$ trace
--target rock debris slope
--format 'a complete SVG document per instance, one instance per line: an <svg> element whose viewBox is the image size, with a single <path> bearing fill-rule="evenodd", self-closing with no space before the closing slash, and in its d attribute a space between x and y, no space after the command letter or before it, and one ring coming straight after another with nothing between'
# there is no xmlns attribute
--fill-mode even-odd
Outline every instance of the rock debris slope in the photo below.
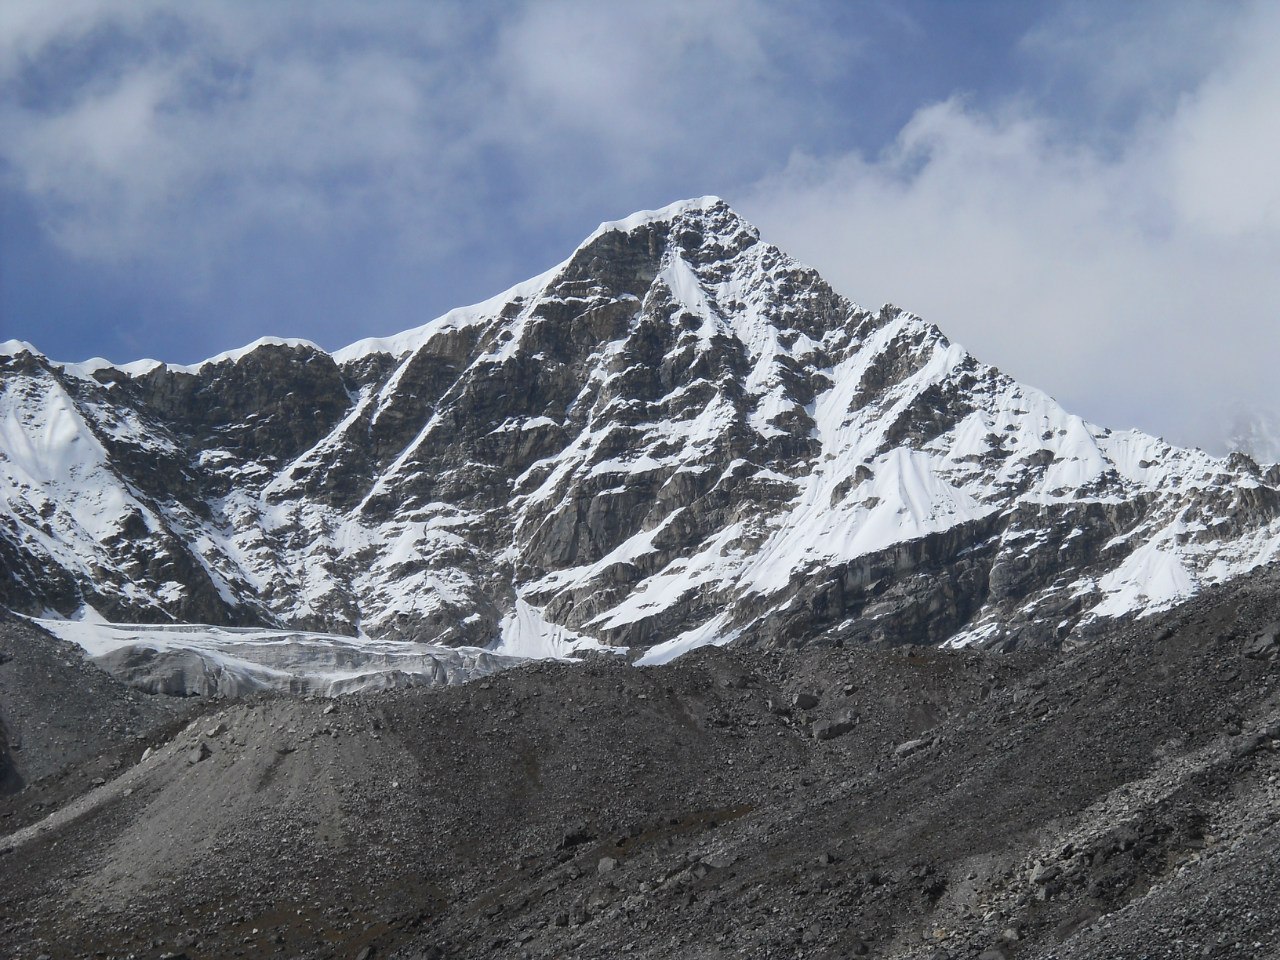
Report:
<svg viewBox="0 0 1280 960"><path fill-rule="evenodd" d="M534 661L467 685L354 694L336 701L282 696L198 702L198 713L133 741L110 764L90 763L0 802L0 874L21 881L0 884L0 953L7 957L280 958L420 960L583 958L842 960L1157 960L1274 958L1280 938L1280 820L1279 567L1206 590L1174 611L1125 625L1077 650L801 649L704 648L661 668L634 668L611 656L576 665Z"/></svg>
<svg viewBox="0 0 1280 960"><path fill-rule="evenodd" d="M70 766L88 763L90 768L99 761L102 770L111 769L112 752L183 714L182 702L145 696L87 662L80 647L53 637L0 610L0 795L15 793Z"/></svg>
<svg viewBox="0 0 1280 960"><path fill-rule="evenodd" d="M116 621L250 625L480 647L515 655L554 655L599 645L630 648L655 663L705 643L977 643L1006 646L1086 635L1110 618L1158 611L1272 558L1280 547L1280 466L1264 470L1240 454L1223 461L1134 432L1109 432L1069 414L1050 398L977 361L922 318L891 306L868 312L838 295L814 272L767 243L721 200L706 197L603 225L559 266L492 299L388 339L362 341L331 354L305 342L265 340L197 365L54 363L23 343L8 343L0 357L0 602L29 614L94 612Z"/></svg>

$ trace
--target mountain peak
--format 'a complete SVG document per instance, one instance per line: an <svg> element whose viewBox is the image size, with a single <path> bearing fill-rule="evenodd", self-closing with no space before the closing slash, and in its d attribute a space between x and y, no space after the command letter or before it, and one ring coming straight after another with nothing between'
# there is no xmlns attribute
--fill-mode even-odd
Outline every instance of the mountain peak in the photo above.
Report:
<svg viewBox="0 0 1280 960"><path fill-rule="evenodd" d="M591 247L608 235L632 235L647 228L674 239L682 248L689 250L709 244L713 246L740 249L759 240L759 231L718 196L710 195L675 202L659 209L639 211L619 220L604 222L579 245L578 252Z"/></svg>
<svg viewBox="0 0 1280 960"><path fill-rule="evenodd" d="M115 619L243 623L477 646L512 652L634 646L656 661L708 642L1028 643L1061 641L1101 618L1164 610L1211 583L1270 560L1280 542L1280 470L1266 474L1137 434L1113 435L1068 414L1050 398L980 363L916 315L888 306L873 314L840 297L817 274L766 242L719 197L699 197L603 224L560 265L483 303L452 311L411 332L354 344L320 363L309 348L269 340L176 376L148 367L69 379L46 364L10 364L14 388L0 393L0 494L13 522L0 526L0 561L15 571L0 600L31 611L94 608Z"/></svg>
<svg viewBox="0 0 1280 960"><path fill-rule="evenodd" d="M28 342L16 339L11 339L0 342L0 357L16 357L26 353L38 358L45 359L45 355L37 348Z"/></svg>
<svg viewBox="0 0 1280 960"><path fill-rule="evenodd" d="M1242 408L1234 412L1226 442L1229 450L1246 454L1259 463L1270 464L1280 462L1280 415L1271 410Z"/></svg>
<svg viewBox="0 0 1280 960"><path fill-rule="evenodd" d="M694 213L721 212L738 217L723 199L713 194L700 197L681 200L653 210L641 210L619 220L603 222L587 239L586 243L603 234L614 231L628 233L642 226L655 223L673 222Z"/></svg>
<svg viewBox="0 0 1280 960"><path fill-rule="evenodd" d="M484 301L455 309L419 327L390 336L364 339L334 352L334 359L341 364L375 353L402 356L419 348L427 340L444 332L489 322L511 304L535 301L556 281L581 282L610 278L617 293L637 295L653 280L668 245L673 243L686 252L705 247L714 254L738 251L759 242L758 230L734 211L722 198L710 195L675 202L658 209L638 211L618 220L603 222L579 244L570 256L543 273L519 283ZM648 228L650 235L644 238L636 234Z"/></svg>

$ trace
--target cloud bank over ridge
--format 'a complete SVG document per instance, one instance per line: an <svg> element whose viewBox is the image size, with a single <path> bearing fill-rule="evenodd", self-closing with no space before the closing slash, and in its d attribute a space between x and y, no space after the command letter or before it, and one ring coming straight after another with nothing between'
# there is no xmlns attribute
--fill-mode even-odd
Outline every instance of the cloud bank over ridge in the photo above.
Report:
<svg viewBox="0 0 1280 960"><path fill-rule="evenodd" d="M1231 402L1266 407L1280 403L1270 371L1280 344L1280 185L1267 160L1280 146L1280 63L1272 54L1280 38L1280 10L1256 6L1215 37L1218 56L1184 93L1165 103L1155 96L1123 131L1099 131L1065 122L1036 100L1009 101L996 110L978 108L958 97L920 109L888 148L873 156L856 151L833 157L793 156L786 169L757 183L741 201L771 236L820 268L839 286L870 300L894 299L935 320L980 355L1055 393L1071 407L1103 421L1166 431L1177 440L1213 444ZM1096 45L1055 51L1099 88L1091 92L1103 110L1131 92L1124 69L1108 88L1105 76L1115 51L1100 38Z"/></svg>

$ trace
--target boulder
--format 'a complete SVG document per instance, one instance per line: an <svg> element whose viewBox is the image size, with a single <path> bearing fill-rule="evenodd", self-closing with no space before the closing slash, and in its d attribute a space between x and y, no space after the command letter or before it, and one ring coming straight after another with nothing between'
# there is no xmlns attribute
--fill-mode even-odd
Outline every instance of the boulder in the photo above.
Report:
<svg viewBox="0 0 1280 960"><path fill-rule="evenodd" d="M1280 622L1273 622L1260 631L1253 639L1246 644L1243 654L1246 658L1265 661L1274 661L1280 653Z"/></svg>
<svg viewBox="0 0 1280 960"><path fill-rule="evenodd" d="M900 758L907 757L931 746L934 741L934 737L924 737L907 741L900 744L894 749L894 756Z"/></svg>
<svg viewBox="0 0 1280 960"><path fill-rule="evenodd" d="M857 716L847 714L834 718L815 722L812 729L814 738L818 740L829 740L843 735L853 730L857 722Z"/></svg>

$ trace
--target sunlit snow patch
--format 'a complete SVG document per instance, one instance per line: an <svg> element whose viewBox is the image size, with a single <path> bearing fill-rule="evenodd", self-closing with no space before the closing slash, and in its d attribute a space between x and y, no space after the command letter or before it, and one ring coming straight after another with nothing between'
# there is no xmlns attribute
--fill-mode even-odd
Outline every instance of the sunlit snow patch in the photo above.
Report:
<svg viewBox="0 0 1280 960"><path fill-rule="evenodd" d="M547 621L540 610L524 601L517 599L514 611L506 616L501 623L501 638L488 649L496 655L534 659L567 659L582 651L595 650L624 655L628 648L607 646L592 638L576 633L567 628Z"/></svg>
<svg viewBox="0 0 1280 960"><path fill-rule="evenodd" d="M740 630L725 630L726 617L722 614L703 624L670 640L652 647L640 658L636 661L636 666L655 666L669 663L684 654L708 645L723 646L731 642L740 635Z"/></svg>
<svg viewBox="0 0 1280 960"><path fill-rule="evenodd" d="M1196 593L1197 585L1193 574L1182 561L1175 548L1158 540L1147 543L1128 556L1121 565L1100 580L1098 586L1105 598L1090 611L1091 617L1117 617L1135 613L1144 616L1168 609Z"/></svg>

